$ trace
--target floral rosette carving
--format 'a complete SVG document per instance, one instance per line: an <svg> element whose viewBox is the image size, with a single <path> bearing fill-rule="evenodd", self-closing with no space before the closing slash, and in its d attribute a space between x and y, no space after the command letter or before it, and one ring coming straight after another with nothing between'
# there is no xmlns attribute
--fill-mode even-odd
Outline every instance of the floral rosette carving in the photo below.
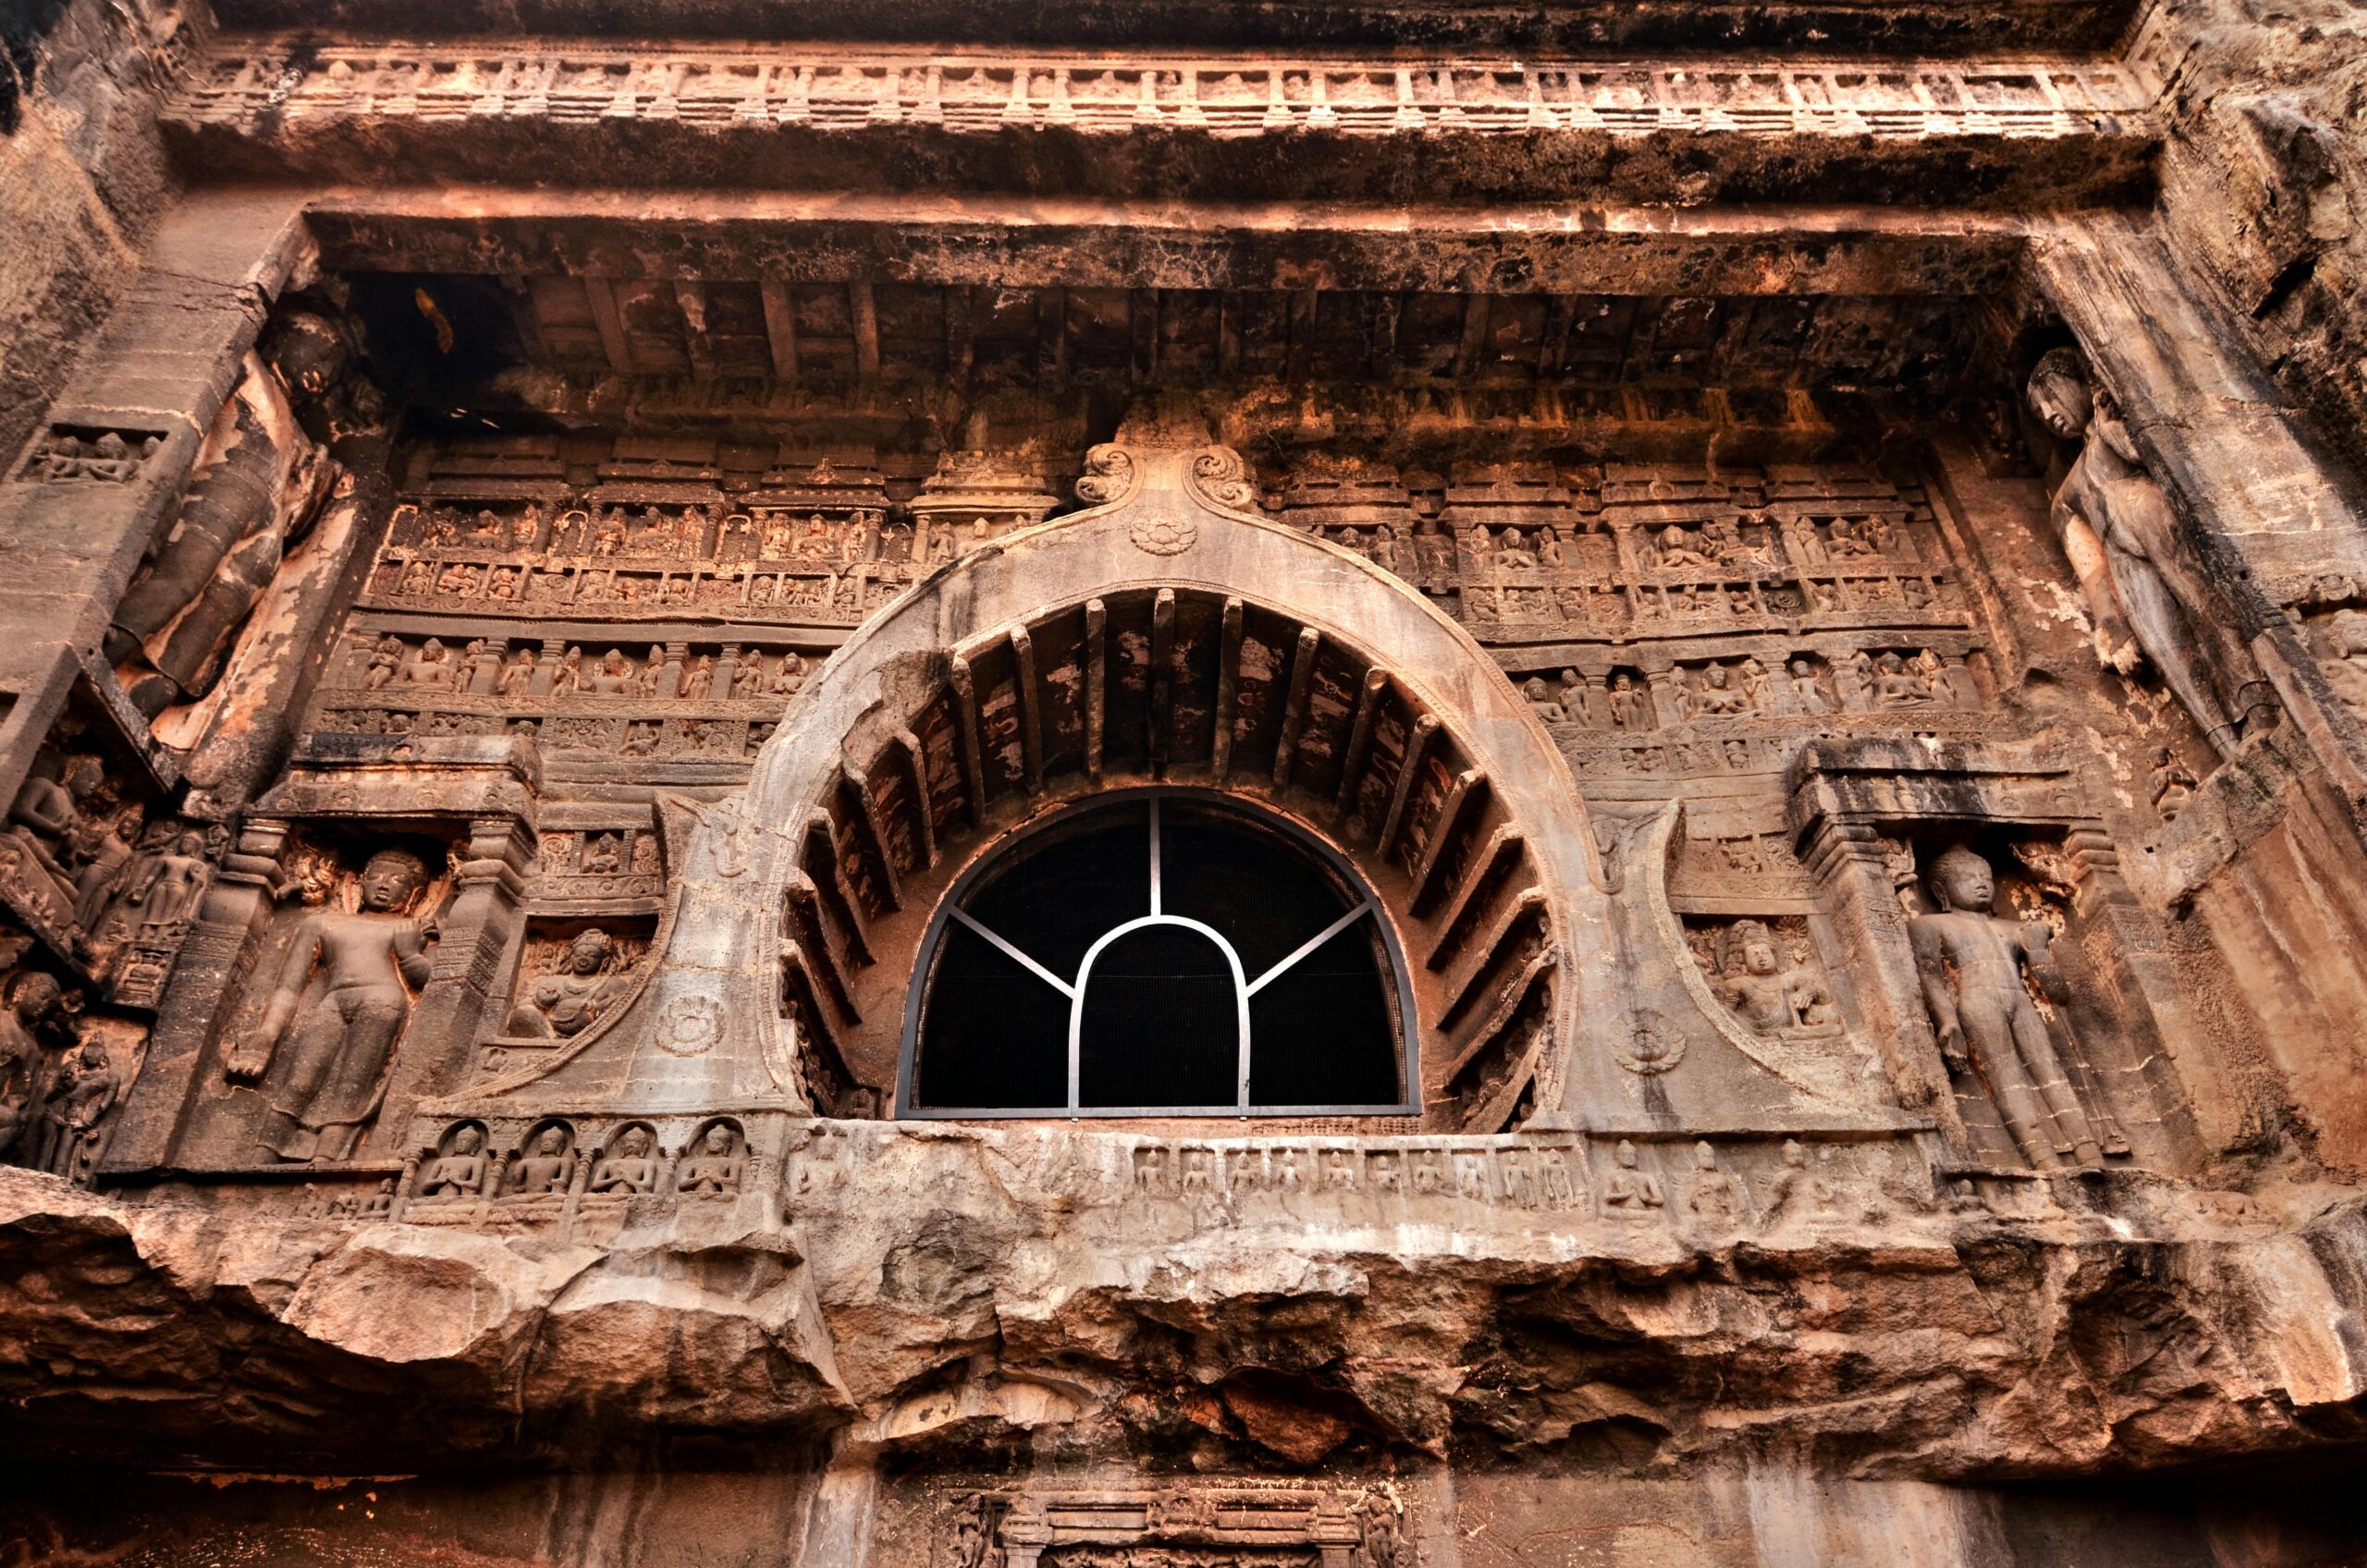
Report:
<svg viewBox="0 0 2367 1568"><path fill-rule="evenodd" d="M1686 1043L1682 1035L1667 1028L1663 1021L1655 1013L1645 1011L1637 1013L1629 1038L1613 1045L1614 1058L1624 1070L1640 1076L1652 1076L1671 1071L1683 1060Z"/></svg>
<svg viewBox="0 0 2367 1568"><path fill-rule="evenodd" d="M1129 538L1137 548L1156 556L1171 556L1188 549L1197 541L1197 526L1187 518L1157 516L1137 521L1129 530Z"/></svg>
<svg viewBox="0 0 2367 1568"><path fill-rule="evenodd" d="M660 1013L656 1026L656 1042L662 1050L678 1057L704 1056L721 1036L723 1006L715 997L700 993L687 993L672 998Z"/></svg>

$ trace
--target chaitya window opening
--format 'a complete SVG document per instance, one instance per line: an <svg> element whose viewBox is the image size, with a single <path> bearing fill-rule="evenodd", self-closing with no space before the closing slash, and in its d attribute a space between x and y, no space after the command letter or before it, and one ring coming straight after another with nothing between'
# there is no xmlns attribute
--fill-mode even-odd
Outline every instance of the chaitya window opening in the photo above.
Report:
<svg viewBox="0 0 2367 1568"><path fill-rule="evenodd" d="M1411 985L1380 902L1339 854L1295 826L1212 795L1149 790L1081 806L1022 836L963 876L932 923L906 1014L899 1114L918 1117L1407 1114L1418 1109Z"/></svg>

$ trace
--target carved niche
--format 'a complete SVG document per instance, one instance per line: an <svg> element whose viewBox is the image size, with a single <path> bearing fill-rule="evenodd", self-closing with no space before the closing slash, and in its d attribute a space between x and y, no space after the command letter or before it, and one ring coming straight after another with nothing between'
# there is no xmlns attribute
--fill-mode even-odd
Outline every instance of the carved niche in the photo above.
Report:
<svg viewBox="0 0 2367 1568"><path fill-rule="evenodd" d="M2190 1073L2210 1063L2173 1059L2160 1045L2165 1026L2184 1012L2160 927L2121 881L2117 852L2067 760L2048 745L1925 744L1819 741L1803 760L1788 815L1850 963L1849 977L1902 1101L1938 1121L1958 1156L1993 1169L2091 1170L2126 1158L2157 1170L2181 1170L2199 1153Z"/></svg>
<svg viewBox="0 0 2367 1568"><path fill-rule="evenodd" d="M164 444L161 432L54 424L32 447L16 477L23 481L50 484L128 484L137 479Z"/></svg>
<svg viewBox="0 0 2367 1568"><path fill-rule="evenodd" d="M437 938L451 879L425 845L385 844L341 852L300 841L290 848L278 892L287 904L273 921L242 998L225 1025L224 1079L248 1092L232 1096L243 1128L235 1135L269 1160L337 1163L350 1160L376 1121L405 1033L430 972L430 949Z"/></svg>
<svg viewBox="0 0 2367 1568"><path fill-rule="evenodd" d="M1963 841L1939 847L1925 861L1921 879L1902 888L1911 911L1907 926L1921 989L1944 1065L1960 1084L1976 1084L2022 1158L2035 1169L2101 1167L2106 1156L2126 1157L2132 1151L2106 1096L2090 1049L2071 1023L2071 988L2053 952L2065 924L2063 914L2029 877L2016 879L2011 915L1997 913L1999 879L1988 856ZM2024 857L2042 867L2050 846L2029 846Z"/></svg>
<svg viewBox="0 0 2367 1568"><path fill-rule="evenodd" d="M1409 1568L1414 1559L1406 1501L1392 1488L1315 1487L1280 1482L1228 1484L1194 1479L1145 1487L975 1493L956 1501L938 1528L936 1568Z"/></svg>

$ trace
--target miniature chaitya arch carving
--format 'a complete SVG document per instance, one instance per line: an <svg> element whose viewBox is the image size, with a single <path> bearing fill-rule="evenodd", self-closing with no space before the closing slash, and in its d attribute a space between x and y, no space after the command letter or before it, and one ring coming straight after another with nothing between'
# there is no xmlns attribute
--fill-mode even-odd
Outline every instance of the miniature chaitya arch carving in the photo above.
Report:
<svg viewBox="0 0 2367 1568"><path fill-rule="evenodd" d="M1229 1069L1222 1092L1153 1107L1127 1098L1139 1115L1270 1107L1404 1116L1425 1107L1442 1125L1498 1129L1561 1107L1557 1055L1576 1035L1572 899L1595 897L1590 835L1559 755L1511 684L1458 628L1369 560L1236 508L1220 447L1156 432L1097 454L1096 508L999 539L934 573L862 631L806 685L756 767L747 814L780 847L776 1004L761 1025L793 1037L803 1086L827 1108L895 1101L907 1113L1091 1114L1095 1095L1069 1093L1070 1013L1088 1013L1074 960L1027 977L1059 1026L1061 1092L996 1104L914 1093L912 1011L952 927L995 951L945 908L1012 836L1131 789L1183 789L1233 807L1357 886L1385 939L1375 989L1393 1046L1386 1087L1267 1099ZM1171 941L1187 967L1185 926L1170 919L1135 925L1107 951ZM1216 979L1224 942L1202 939L1199 950ZM1238 1057L1238 1009L1224 1050Z"/></svg>
<svg viewBox="0 0 2367 1568"><path fill-rule="evenodd" d="M849 1093L893 1090L900 1114L1242 1114L1250 1110L1403 1115L1443 1100L1457 1120L1512 1121L1531 1085L1565 963L1538 841L1552 838L1518 819L1466 729L1357 646L1282 609L1202 589L1124 588L985 632L898 672L900 713L864 714L803 819L781 901L780 1006L808 1059ZM1245 963L1214 916L1198 922L1213 983L1232 969L1225 1055L1243 1067L1257 1053L1238 1048L1272 962L1342 919L1369 917L1379 947L1369 986L1388 1081L1350 1073L1357 1087L1268 1095L1233 1068L1205 1095L1094 1093L1091 1042L1078 1043L1097 1008L1084 944L1049 966L965 911L963 901L1012 843L1148 790L1262 833L1350 892L1261 964ZM1042 1010L1045 1048L1059 1054L1056 1093L930 1093L921 1002L949 947L997 961L1037 994L1001 1005ZM1086 936L1135 946L1183 941L1191 925L1154 903L1144 894Z"/></svg>
<svg viewBox="0 0 2367 1568"><path fill-rule="evenodd" d="M1085 801L999 842L955 883L933 914L907 996L899 1073L899 1116L1414 1114L1419 1073L1414 989L1395 932L1380 900L1339 851L1288 819L1204 790L1147 790Z"/></svg>

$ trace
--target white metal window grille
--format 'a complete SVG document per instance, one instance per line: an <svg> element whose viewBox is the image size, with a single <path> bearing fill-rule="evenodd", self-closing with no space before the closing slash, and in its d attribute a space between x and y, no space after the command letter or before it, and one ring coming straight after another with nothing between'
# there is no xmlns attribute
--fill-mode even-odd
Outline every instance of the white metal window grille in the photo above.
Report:
<svg viewBox="0 0 2367 1568"><path fill-rule="evenodd" d="M1341 856L1295 827L1192 791L1147 791L1081 808L1057 826L1087 830L1048 860L1041 888L1002 892L1007 850L963 878L933 921L907 1021L900 1113L914 1116L1073 1116L1408 1113L1414 1072L1411 991L1385 911ZM979 1069L989 1057L1009 1070L1002 1078ZM1139 870L1111 864L1131 850Z"/></svg>

